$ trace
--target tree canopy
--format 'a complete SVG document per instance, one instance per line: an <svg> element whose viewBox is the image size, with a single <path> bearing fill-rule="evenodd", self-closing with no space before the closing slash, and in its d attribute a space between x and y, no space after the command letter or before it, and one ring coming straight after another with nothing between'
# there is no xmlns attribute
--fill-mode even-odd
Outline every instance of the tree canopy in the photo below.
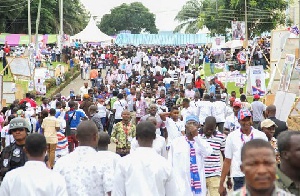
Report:
<svg viewBox="0 0 300 196"><path fill-rule="evenodd" d="M198 30L206 26L211 32L212 35L217 34L226 35L226 29L231 29L231 21L245 21L245 0L205 0L201 1L197 0L191 0L187 2L187 3L177 15L177 19L185 13L185 17L183 21L178 21L183 23L176 30L186 27L186 31L189 33L195 33L198 28ZM287 6L287 1L283 0L246 0L247 4L247 15L248 35L251 36L258 35L264 32L273 30L279 25L285 23L285 10ZM185 22L191 26L185 26L184 23Z"/></svg>
<svg viewBox="0 0 300 196"><path fill-rule="evenodd" d="M123 4L110 10L112 12L103 16L98 26L100 30L109 35L114 35L118 33L123 30L128 30L132 32L130 33L138 34L142 32L157 33L158 29L156 28L155 19L155 15L149 11L149 9L145 7L142 3L138 2L133 2L135 3L127 4L123 3Z"/></svg>
<svg viewBox="0 0 300 196"><path fill-rule="evenodd" d="M27 0L21 0L17 1L13 0L4 0L4 2L1 1L0 12L0 32L11 33L28 33L28 22L27 24L28 17ZM64 16L64 33L73 35L81 31L85 27L87 23L89 18L88 14L83 6L80 2L80 0L63 0L64 6L63 12ZM58 0L43 0L41 6L41 12L40 18L39 33L44 34L55 34L59 32L59 7ZM32 33L35 33L35 26L37 15L38 8L38 4L39 0L31 0L31 11Z"/></svg>

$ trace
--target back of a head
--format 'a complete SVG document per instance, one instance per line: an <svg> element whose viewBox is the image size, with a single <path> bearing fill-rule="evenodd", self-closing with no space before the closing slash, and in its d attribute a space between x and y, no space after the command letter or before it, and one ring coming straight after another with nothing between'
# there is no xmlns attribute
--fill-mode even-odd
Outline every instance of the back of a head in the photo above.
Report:
<svg viewBox="0 0 300 196"><path fill-rule="evenodd" d="M77 129L77 133L76 136L80 143L81 142L88 142L92 141L94 136L98 134L98 129L96 125L93 121L89 120L85 120L87 121L83 121L78 125Z"/></svg>
<svg viewBox="0 0 300 196"><path fill-rule="evenodd" d="M274 160L275 158L275 153L274 149L269 142L266 141L261 139L254 139L250 141L245 143L246 144L242 147L241 154L241 160L243 161L246 157L246 151L250 150L251 149L267 148L271 150L274 154Z"/></svg>
<svg viewBox="0 0 300 196"><path fill-rule="evenodd" d="M152 122L148 121L146 121L139 123L136 127L136 139L139 140L154 140L156 136L156 128Z"/></svg>
<svg viewBox="0 0 300 196"><path fill-rule="evenodd" d="M270 112L268 113L276 114L276 106L274 105L269 105L268 107L267 105L266 111Z"/></svg>
<svg viewBox="0 0 300 196"><path fill-rule="evenodd" d="M300 131L292 131L288 130L290 131L285 131L281 132L277 138L278 152L279 150L280 155L285 151L289 151L291 146L290 145L290 141L292 136L296 135L300 135Z"/></svg>
<svg viewBox="0 0 300 196"><path fill-rule="evenodd" d="M240 100L243 102L247 101L246 100L246 95L243 94L240 96Z"/></svg>
<svg viewBox="0 0 300 196"><path fill-rule="evenodd" d="M53 108L51 108L49 113L50 113L51 116L55 116L56 112L57 111Z"/></svg>
<svg viewBox="0 0 300 196"><path fill-rule="evenodd" d="M73 101L69 101L68 105L70 108L74 108L75 106L75 102Z"/></svg>
<svg viewBox="0 0 300 196"><path fill-rule="evenodd" d="M210 95L206 94L204 94L203 99L206 101L210 100Z"/></svg>
<svg viewBox="0 0 300 196"><path fill-rule="evenodd" d="M110 143L110 137L108 133L101 131L99 134L98 146L108 146Z"/></svg>
<svg viewBox="0 0 300 196"><path fill-rule="evenodd" d="M221 93L220 95L219 93L215 95L216 99L217 100L221 100Z"/></svg>
<svg viewBox="0 0 300 196"><path fill-rule="evenodd" d="M25 147L28 153L31 157L40 157L44 156L44 152L45 153L47 149L47 145L45 136L44 136L40 134L29 134L31 135L27 136L25 143Z"/></svg>

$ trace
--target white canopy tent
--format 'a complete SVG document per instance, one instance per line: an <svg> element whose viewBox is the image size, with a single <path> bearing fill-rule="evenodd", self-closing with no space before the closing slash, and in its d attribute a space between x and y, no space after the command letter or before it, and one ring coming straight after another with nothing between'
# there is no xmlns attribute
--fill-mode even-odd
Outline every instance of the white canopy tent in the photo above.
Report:
<svg viewBox="0 0 300 196"><path fill-rule="evenodd" d="M87 42L110 42L113 38L109 36L102 32L101 31L97 26L95 20L91 17L89 22L87 26L79 33L73 36L71 36L71 40L73 40L80 39L82 43Z"/></svg>

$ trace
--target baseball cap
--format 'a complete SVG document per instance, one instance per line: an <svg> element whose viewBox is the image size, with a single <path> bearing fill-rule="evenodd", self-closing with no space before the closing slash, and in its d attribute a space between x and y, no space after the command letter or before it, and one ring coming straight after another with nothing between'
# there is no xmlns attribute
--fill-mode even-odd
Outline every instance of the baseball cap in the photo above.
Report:
<svg viewBox="0 0 300 196"><path fill-rule="evenodd" d="M75 94L74 93L70 93L70 97L75 97Z"/></svg>
<svg viewBox="0 0 300 196"><path fill-rule="evenodd" d="M199 118L197 116L191 115L186 117L186 122L190 121L194 121L199 123Z"/></svg>
<svg viewBox="0 0 300 196"><path fill-rule="evenodd" d="M237 115L238 119L238 120L242 120L247 117L251 117L252 116L251 112L247 109L241 109L238 113L238 117Z"/></svg>
<svg viewBox="0 0 300 196"><path fill-rule="evenodd" d="M87 94L85 94L84 93L83 98L87 99L91 97Z"/></svg>
<svg viewBox="0 0 300 196"><path fill-rule="evenodd" d="M268 128L274 125L276 128L277 126L274 121L273 121L269 119L265 119L265 120L261 122L261 127L265 127Z"/></svg>
<svg viewBox="0 0 300 196"><path fill-rule="evenodd" d="M260 98L259 94L255 94L254 97L254 99L260 99Z"/></svg>
<svg viewBox="0 0 300 196"><path fill-rule="evenodd" d="M233 107L237 107L241 108L241 102L237 101L234 101L233 103Z"/></svg>

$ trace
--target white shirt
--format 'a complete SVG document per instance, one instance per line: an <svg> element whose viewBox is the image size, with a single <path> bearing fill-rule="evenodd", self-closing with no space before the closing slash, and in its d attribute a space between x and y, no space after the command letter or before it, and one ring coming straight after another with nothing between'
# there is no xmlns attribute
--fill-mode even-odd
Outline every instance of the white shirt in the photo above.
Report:
<svg viewBox="0 0 300 196"><path fill-rule="evenodd" d="M47 168L44 162L38 161L27 161L24 166L15 169L11 171L6 174L0 188L0 196L12 196L17 195L22 196L29 195L56 196L67 196L68 194L66 188L66 183L64 178L59 174Z"/></svg>
<svg viewBox="0 0 300 196"><path fill-rule="evenodd" d="M185 97L190 99L194 99L195 93L195 91L191 89L192 90L186 89L185 92Z"/></svg>
<svg viewBox="0 0 300 196"><path fill-rule="evenodd" d="M173 140L178 137L182 136L182 133L180 133L185 131L185 127L184 123L181 120L177 119L179 120L175 122L175 121L168 117L167 116L165 123L166 128L168 133L168 145L166 146L170 146Z"/></svg>
<svg viewBox="0 0 300 196"><path fill-rule="evenodd" d="M79 146L71 153L65 156L60 158L56 163L53 170L58 172L63 175L66 181L68 194L74 196L95 195L104 196L108 192L112 191L113 181L113 167L111 163L106 160L100 158L97 153L96 150L91 147L85 146Z"/></svg>
<svg viewBox="0 0 300 196"><path fill-rule="evenodd" d="M166 143L165 138L157 134L156 133L156 137L153 141L152 148L160 155L166 158L167 158ZM131 146L130 153L134 152L139 147L138 140L137 142L136 138L133 138L131 142Z"/></svg>
<svg viewBox="0 0 300 196"><path fill-rule="evenodd" d="M186 117L192 115L196 115L195 112L195 110L191 107L187 107L189 108L183 108L180 112L181 117L182 115L182 120L185 125L186 122Z"/></svg>
<svg viewBox="0 0 300 196"><path fill-rule="evenodd" d="M252 127L252 133L247 136L244 134L242 134L240 130L241 129L236 129L236 130L230 133L226 139L225 150L225 158L231 159L231 177L242 177L245 175L241 172L240 168L241 162L241 150L244 143L241 138L241 134L243 135L243 138L245 142L247 142L251 140L251 135L253 132L253 139L264 139L262 140L268 141L267 137L266 137L265 133L262 132Z"/></svg>
<svg viewBox="0 0 300 196"><path fill-rule="evenodd" d="M176 181L176 187L174 187L178 195L185 196L194 196L191 190L191 186L190 179L191 181L190 172L190 147L184 136L177 138L173 141L168 154L168 161L172 164L174 172L174 176ZM202 188L201 194L196 194L202 196L206 196L206 183L204 165L204 158L214 152L209 143L204 140L199 136L194 138L195 140L194 146L196 154L196 158L201 184L201 190Z"/></svg>
<svg viewBox="0 0 300 196"><path fill-rule="evenodd" d="M79 91L81 92L79 92L82 98L84 94L88 94L88 90L91 89L89 87L85 88L85 86L82 86Z"/></svg>
<svg viewBox="0 0 300 196"><path fill-rule="evenodd" d="M8 134L9 128L9 123L8 125L2 128L1 133L1 138L5 138L5 147L10 145L11 144L15 142L15 140L12 134Z"/></svg>
<svg viewBox="0 0 300 196"><path fill-rule="evenodd" d="M123 195L132 196L175 196L177 195L175 187L177 186L172 174L172 168L166 159L159 155L151 148L139 147L132 153L120 159L117 165L115 173L114 187L112 192L112 196L125 196Z"/></svg>
<svg viewBox="0 0 300 196"><path fill-rule="evenodd" d="M106 117L106 106L103 105L99 103L97 104L98 110L98 114L99 114L101 118Z"/></svg>
<svg viewBox="0 0 300 196"><path fill-rule="evenodd" d="M215 116L213 103L209 101L200 101L198 107L198 112L200 124L203 125L205 121L206 117L211 116Z"/></svg>
<svg viewBox="0 0 300 196"><path fill-rule="evenodd" d="M99 158L103 159L107 159L108 161L112 162L113 168L114 169L115 169L117 162L120 160L121 156L113 152L109 151L98 151L97 153L99 157Z"/></svg>
<svg viewBox="0 0 300 196"><path fill-rule="evenodd" d="M186 73L185 75L185 79L186 79L185 83L188 84L192 83L192 78L193 80L194 76L192 73Z"/></svg>
<svg viewBox="0 0 300 196"><path fill-rule="evenodd" d="M230 130L230 132L236 130L236 129L240 129L240 123L238 122L238 118L233 114L227 117L226 118L224 125L224 129L225 128Z"/></svg>
<svg viewBox="0 0 300 196"><path fill-rule="evenodd" d="M192 107L194 111L194 115L198 115L198 108L200 104L200 100L197 101L193 100L191 101L190 102L190 107Z"/></svg>
<svg viewBox="0 0 300 196"><path fill-rule="evenodd" d="M123 99L115 101L113 105L113 109L115 109L116 110L115 115L115 119L122 119L121 115L123 110L125 110L128 106L127 102Z"/></svg>
<svg viewBox="0 0 300 196"><path fill-rule="evenodd" d="M217 123L221 122L225 122L225 117L227 110L226 104L224 102L220 101L215 101L213 105L214 105L215 116L216 120Z"/></svg>

